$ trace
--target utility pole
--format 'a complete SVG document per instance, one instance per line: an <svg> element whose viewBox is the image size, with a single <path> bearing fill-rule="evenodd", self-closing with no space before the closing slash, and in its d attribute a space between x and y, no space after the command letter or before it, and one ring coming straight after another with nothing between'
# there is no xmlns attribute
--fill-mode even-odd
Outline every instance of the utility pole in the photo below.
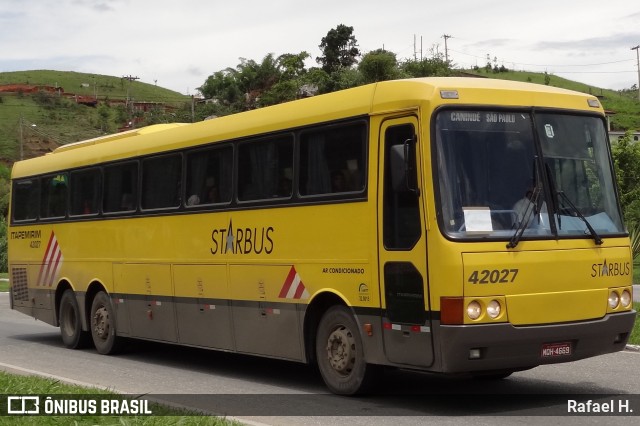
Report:
<svg viewBox="0 0 640 426"><path fill-rule="evenodd" d="M639 51L640 45L638 45L636 46L631 48L631 50L636 50L637 58L638 80L638 98L640 101L640 55Z"/></svg>
<svg viewBox="0 0 640 426"><path fill-rule="evenodd" d="M193 95L191 95L191 107L192 123L195 122L195 96Z"/></svg>
<svg viewBox="0 0 640 426"><path fill-rule="evenodd" d="M139 77L134 77L130 75L128 76L123 76L122 78L127 80L129 81L129 85L127 91L127 101L128 103L130 93L129 95L131 84L132 82L136 80L139 80Z"/></svg>
<svg viewBox="0 0 640 426"><path fill-rule="evenodd" d="M444 38L445 46L445 60L447 64L449 63L448 52L447 40L453 36L445 34L442 37Z"/></svg>
<svg viewBox="0 0 640 426"><path fill-rule="evenodd" d="M416 46L417 41L416 34L414 34L414 41L413 45L414 53L414 61L416 62L418 61L417 57L417 44ZM423 36L421 36L420 39L420 62L424 61L423 60Z"/></svg>
<svg viewBox="0 0 640 426"><path fill-rule="evenodd" d="M130 93L131 83L136 80L139 80L139 77L134 77L130 75L128 76L124 76L121 78L128 80L129 84L127 89L126 104L127 111L130 111L130 118L129 122L130 122L132 128L136 127L135 126L133 115L133 104L130 104L129 99L130 101Z"/></svg>
<svg viewBox="0 0 640 426"><path fill-rule="evenodd" d="M22 115L20 115L19 120L19 128L20 148L20 160L24 160L24 151L23 144L24 146L23 135L23 122Z"/></svg>

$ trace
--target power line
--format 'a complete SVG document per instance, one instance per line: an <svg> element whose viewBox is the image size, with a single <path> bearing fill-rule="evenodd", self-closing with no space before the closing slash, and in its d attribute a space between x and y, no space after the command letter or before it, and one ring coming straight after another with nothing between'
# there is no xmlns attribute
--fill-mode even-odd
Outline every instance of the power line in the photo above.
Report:
<svg viewBox="0 0 640 426"><path fill-rule="evenodd" d="M614 61L598 63L586 64L541 64L523 63L509 60L505 59L502 59L503 62L517 65L521 65L541 67L584 67L614 64L628 62L634 61L631 59ZM471 54L450 49L453 52L480 59L484 59L484 57L479 56Z"/></svg>
<svg viewBox="0 0 640 426"><path fill-rule="evenodd" d="M635 73L635 71L628 71L630 70L624 71L571 71L557 70L553 72L567 74L614 74L631 73Z"/></svg>

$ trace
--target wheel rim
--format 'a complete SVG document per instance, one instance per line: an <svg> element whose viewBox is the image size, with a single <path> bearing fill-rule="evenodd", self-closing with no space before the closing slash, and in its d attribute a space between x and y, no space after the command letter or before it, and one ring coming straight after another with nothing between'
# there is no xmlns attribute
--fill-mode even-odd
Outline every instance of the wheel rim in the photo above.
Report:
<svg viewBox="0 0 640 426"><path fill-rule="evenodd" d="M356 346L355 339L352 332L344 326L339 326L329 335L327 343L327 355L329 363L333 369L336 372L343 376L349 375L353 369L356 359Z"/></svg>
<svg viewBox="0 0 640 426"><path fill-rule="evenodd" d="M105 340L108 338L110 325L109 322L109 315L107 310L105 306L100 306L95 312L93 318L93 325L94 335L100 339Z"/></svg>

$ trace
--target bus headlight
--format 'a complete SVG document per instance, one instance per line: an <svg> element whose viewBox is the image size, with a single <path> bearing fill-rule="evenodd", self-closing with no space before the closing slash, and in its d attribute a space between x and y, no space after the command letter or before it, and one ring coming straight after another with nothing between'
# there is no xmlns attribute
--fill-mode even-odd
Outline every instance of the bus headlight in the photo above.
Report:
<svg viewBox="0 0 640 426"><path fill-rule="evenodd" d="M611 291L609 296L608 299L609 306L611 309L615 309L619 305L620 301L620 297L617 292L613 291Z"/></svg>
<svg viewBox="0 0 640 426"><path fill-rule="evenodd" d="M468 317L472 320L476 320L477 319L481 316L482 310L480 303L474 300L474 301L470 302L467 307L467 313Z"/></svg>
<svg viewBox="0 0 640 426"><path fill-rule="evenodd" d="M501 311L501 307L500 303L496 300L492 300L487 306L487 314L493 319L497 318L500 315Z"/></svg>
<svg viewBox="0 0 640 426"><path fill-rule="evenodd" d="M620 298L620 303L622 307L627 308L630 306L631 302L631 293L627 290L626 289L622 291Z"/></svg>

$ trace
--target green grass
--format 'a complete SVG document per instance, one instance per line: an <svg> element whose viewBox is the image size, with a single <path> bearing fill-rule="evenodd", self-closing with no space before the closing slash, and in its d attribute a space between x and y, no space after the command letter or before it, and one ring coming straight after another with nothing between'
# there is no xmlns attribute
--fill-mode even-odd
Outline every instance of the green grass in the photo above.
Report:
<svg viewBox="0 0 640 426"><path fill-rule="evenodd" d="M0 273L0 279L4 279L1 281L0 282L0 292L7 292L8 290L9 283L10 282L3 280L8 278L8 273Z"/></svg>
<svg viewBox="0 0 640 426"><path fill-rule="evenodd" d="M629 339L629 343L635 345L640 345L640 315L636 315L636 318L634 327L632 331ZM636 312L640 312L640 303L636 302L634 304L634 308Z"/></svg>
<svg viewBox="0 0 640 426"><path fill-rule="evenodd" d="M28 416L0 416L0 425L9 425L20 424L37 426L66 424L77 425L149 425L166 426L178 424L187 426L194 425L229 426L242 424L217 417L201 415L190 411L171 408L157 404L150 403L149 407L154 415L139 416L133 415L129 416L85 415L72 416L54 415ZM68 395L92 399L98 396L119 395L114 392L65 384L56 380L31 376L14 375L0 371L0 395ZM41 399L41 411L43 402Z"/></svg>

